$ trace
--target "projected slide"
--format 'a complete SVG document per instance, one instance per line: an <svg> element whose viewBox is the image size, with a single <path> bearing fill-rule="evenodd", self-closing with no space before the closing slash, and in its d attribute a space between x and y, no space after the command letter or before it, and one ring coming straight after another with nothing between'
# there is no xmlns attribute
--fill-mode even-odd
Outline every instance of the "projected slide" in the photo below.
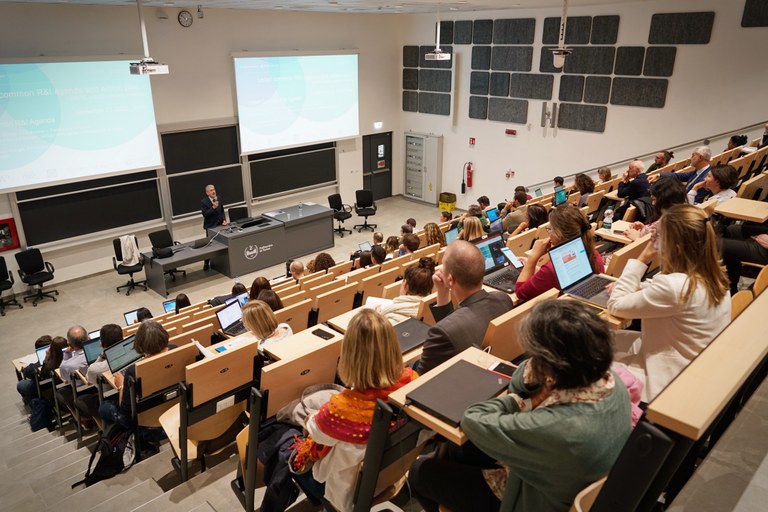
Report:
<svg viewBox="0 0 768 512"><path fill-rule="evenodd" d="M100 61L93 62L0 64L0 191L17 190L43 184L61 183L91 176L141 169L157 168L161 162L149 77L129 74L129 61Z"/></svg>
<svg viewBox="0 0 768 512"><path fill-rule="evenodd" d="M308 56L238 57L234 59L241 148L243 154L322 141L329 141L359 135L358 106L358 55L315 55Z"/></svg>

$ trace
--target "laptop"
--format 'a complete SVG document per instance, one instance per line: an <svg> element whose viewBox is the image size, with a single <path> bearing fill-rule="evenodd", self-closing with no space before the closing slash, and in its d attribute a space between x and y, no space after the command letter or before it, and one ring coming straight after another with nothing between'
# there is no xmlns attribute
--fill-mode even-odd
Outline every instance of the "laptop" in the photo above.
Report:
<svg viewBox="0 0 768 512"><path fill-rule="evenodd" d="M89 339L95 339L100 337L100 329L98 330L91 331L88 333Z"/></svg>
<svg viewBox="0 0 768 512"><path fill-rule="evenodd" d="M539 197L543 195L542 189L541 188L537 188L536 190L535 188L534 195L537 197Z"/></svg>
<svg viewBox="0 0 768 512"><path fill-rule="evenodd" d="M512 263L504 253L503 249L505 246L500 234L490 236L475 243L475 245L483 255L485 267L485 276L482 283L507 293L514 293L515 283L519 276L520 270L511 264Z"/></svg>
<svg viewBox="0 0 768 512"><path fill-rule="evenodd" d="M37 359L40 365L42 365L45 359L47 353L50 346L48 345L49 346L42 347L38 349L36 349L36 353Z"/></svg>
<svg viewBox="0 0 768 512"><path fill-rule="evenodd" d="M163 308L165 313L167 313L174 312L176 308L176 299L172 299L163 302Z"/></svg>
<svg viewBox="0 0 768 512"><path fill-rule="evenodd" d="M473 404L493 398L507 388L510 379L464 360L459 360L408 394L405 400L454 427L459 426L465 410Z"/></svg>
<svg viewBox="0 0 768 512"><path fill-rule="evenodd" d="M492 223L499 219L499 212L497 208L492 206L490 206L485 210L485 214L489 222Z"/></svg>
<svg viewBox="0 0 768 512"><path fill-rule="evenodd" d="M136 310L129 311L124 313L124 319L127 326L133 325L133 324L137 322L137 313L139 309L134 309Z"/></svg>
<svg viewBox="0 0 768 512"><path fill-rule="evenodd" d="M449 244L456 240L458 236L459 232L458 227L454 227L446 231L445 234L446 244Z"/></svg>
<svg viewBox="0 0 768 512"><path fill-rule="evenodd" d="M394 326L400 346L402 355L420 346L425 342L430 326L419 320L414 318L410 318L395 325Z"/></svg>
<svg viewBox="0 0 768 512"><path fill-rule="evenodd" d="M501 219L497 219L489 224L489 233L490 235L503 233L503 220Z"/></svg>
<svg viewBox="0 0 768 512"><path fill-rule="evenodd" d="M236 301L240 303L241 309L248 301L249 297L249 293L247 292L243 292L243 293L229 298L225 300L225 305L228 305Z"/></svg>
<svg viewBox="0 0 768 512"><path fill-rule="evenodd" d="M563 186L556 186L554 190L555 192L553 205L557 206L566 202L567 200L567 192Z"/></svg>
<svg viewBox="0 0 768 512"><path fill-rule="evenodd" d="M359 249L361 252L366 251L371 251L372 247L370 243L368 242L364 242L359 244Z"/></svg>
<svg viewBox="0 0 768 512"><path fill-rule="evenodd" d="M236 300L216 312L217 319L223 332L229 336L233 337L243 334L247 331L242 321L242 312L240 302Z"/></svg>
<svg viewBox="0 0 768 512"><path fill-rule="evenodd" d="M113 374L123 369L142 358L142 356L135 351L134 346L135 335L131 335L117 343L104 350L104 354L109 366L110 370Z"/></svg>
<svg viewBox="0 0 768 512"><path fill-rule="evenodd" d="M97 360L102 351L101 343L99 337L91 340L83 344L84 352L86 358L87 364L90 365Z"/></svg>
<svg viewBox="0 0 768 512"><path fill-rule="evenodd" d="M615 279L595 274L592 269L585 246L581 237L577 237L549 250L549 256L554 268L560 289L564 293L606 309L609 295L605 287L616 280Z"/></svg>

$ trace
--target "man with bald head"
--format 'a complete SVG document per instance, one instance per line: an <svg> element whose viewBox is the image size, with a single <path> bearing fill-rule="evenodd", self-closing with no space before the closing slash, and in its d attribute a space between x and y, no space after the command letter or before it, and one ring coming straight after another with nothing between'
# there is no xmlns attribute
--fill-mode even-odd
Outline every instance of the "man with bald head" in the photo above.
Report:
<svg viewBox="0 0 768 512"><path fill-rule="evenodd" d="M629 165L623 176L622 180L618 185L618 189L617 193L618 197L630 200L638 199L649 195L649 185L647 177L644 173L645 168L644 163L640 160L633 160Z"/></svg>
<svg viewBox="0 0 768 512"><path fill-rule="evenodd" d="M442 261L442 267L435 272L433 279L438 301L430 307L436 322L429 330L421 358L415 368L417 372L422 374L430 370L471 346L480 347L487 328L491 320L512 309L512 301L509 295L497 291L489 292L483 290L482 285L485 269L483 256L477 247L465 241L457 240L448 246ZM457 301L459 307L454 310L452 297Z"/></svg>

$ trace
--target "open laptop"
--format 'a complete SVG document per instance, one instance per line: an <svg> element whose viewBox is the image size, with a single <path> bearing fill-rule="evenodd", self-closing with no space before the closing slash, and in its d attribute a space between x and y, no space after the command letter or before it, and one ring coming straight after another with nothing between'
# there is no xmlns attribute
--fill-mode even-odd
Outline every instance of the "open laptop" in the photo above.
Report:
<svg viewBox="0 0 768 512"><path fill-rule="evenodd" d="M228 305L236 301L240 302L241 308L248 302L249 298L249 293L247 292L243 292L243 293L236 296L233 296L225 300L225 305Z"/></svg>
<svg viewBox="0 0 768 512"><path fill-rule="evenodd" d="M503 220L501 219L496 219L496 220L490 223L489 226L489 233L490 235L499 234L503 233Z"/></svg>
<svg viewBox="0 0 768 512"><path fill-rule="evenodd" d="M235 300L216 312L217 319L223 332L229 336L237 336L245 333L247 330L243 324L241 306L239 301Z"/></svg>
<svg viewBox="0 0 768 512"><path fill-rule="evenodd" d="M567 201L567 192L563 186L556 186L554 190L555 194L554 195L554 200L553 202L554 206L559 206Z"/></svg>
<svg viewBox="0 0 768 512"><path fill-rule="evenodd" d="M606 309L609 295L605 287L616 280L612 278L598 275L593 272L585 246L581 237L577 237L549 250L549 254L561 291L564 293Z"/></svg>
<svg viewBox="0 0 768 512"><path fill-rule="evenodd" d="M367 251L371 251L372 247L370 243L366 241L359 244L359 250L362 252Z"/></svg>
<svg viewBox="0 0 768 512"><path fill-rule="evenodd" d="M484 211L489 223L492 223L499 219L499 212L497 208L492 206L490 206Z"/></svg>
<svg viewBox="0 0 768 512"><path fill-rule="evenodd" d="M534 195L537 197L539 197L543 195L542 189L540 188L538 188L534 190Z"/></svg>
<svg viewBox="0 0 768 512"><path fill-rule="evenodd" d="M98 358L102 351L101 345L100 338L97 338L90 340L83 345L85 357L88 365L91 365Z"/></svg>
<svg viewBox="0 0 768 512"><path fill-rule="evenodd" d="M44 361L50 345L49 345L36 349L36 353L37 359L40 365L42 365Z"/></svg>
<svg viewBox="0 0 768 512"><path fill-rule="evenodd" d="M176 299L172 299L163 302L163 308L165 313L167 313L174 312L176 308Z"/></svg>
<svg viewBox="0 0 768 512"><path fill-rule="evenodd" d="M514 293L515 283L519 276L520 272L505 255L503 251L504 243L500 234L490 236L475 243L475 245L483 255L485 267L485 276L482 283L507 293Z"/></svg>
<svg viewBox="0 0 768 512"><path fill-rule="evenodd" d="M469 362L461 359L406 395L406 401L429 413L454 427L459 425L465 410L473 404L487 400L496 396L508 386L510 379Z"/></svg>
<svg viewBox="0 0 768 512"><path fill-rule="evenodd" d="M137 322L137 314L139 309L135 309L124 313L124 319L127 326L133 325L133 324Z"/></svg>
<svg viewBox="0 0 768 512"><path fill-rule="evenodd" d="M110 370L113 374L123 369L142 358L142 356L135 351L134 346L135 335L131 335L117 343L104 350L104 354L109 366Z"/></svg>
<svg viewBox="0 0 768 512"><path fill-rule="evenodd" d="M458 227L454 227L446 231L445 234L446 244L449 244L456 240L459 232Z"/></svg>
<svg viewBox="0 0 768 512"><path fill-rule="evenodd" d="M430 326L419 320L414 318L410 318L395 325L394 326L400 346L402 355L420 346L425 342Z"/></svg>
<svg viewBox="0 0 768 512"><path fill-rule="evenodd" d="M100 337L100 329L92 331L91 330L88 334L89 339L95 339Z"/></svg>

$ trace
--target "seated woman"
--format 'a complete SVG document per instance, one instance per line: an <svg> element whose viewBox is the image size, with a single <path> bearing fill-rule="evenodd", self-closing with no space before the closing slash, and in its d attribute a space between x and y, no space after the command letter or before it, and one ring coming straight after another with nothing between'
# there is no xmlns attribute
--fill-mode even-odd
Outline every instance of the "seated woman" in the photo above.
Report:
<svg viewBox="0 0 768 512"><path fill-rule="evenodd" d="M593 236L590 231L591 226L581 210L569 204L565 204L552 209L549 215L550 228L548 238L536 240L516 283L515 293L519 299L525 301L535 297L548 290L559 286L552 263L549 261L536 271L536 265L539 259L547 253L548 249L561 244L577 237L581 237L586 248L593 272L598 273L604 272L604 266L602 258L595 247Z"/></svg>
<svg viewBox="0 0 768 512"><path fill-rule="evenodd" d="M260 347L270 344L278 342L292 335L293 331L289 325L285 323L278 323L270 306L261 300L255 300L247 302L242 311L243 325L258 339Z"/></svg>
<svg viewBox="0 0 768 512"><path fill-rule="evenodd" d="M581 194L577 205L579 208L586 206L588 197L595 190L595 183L587 174L580 173L575 176L574 189Z"/></svg>
<svg viewBox="0 0 768 512"><path fill-rule="evenodd" d="M119 425L124 428L129 429L133 427L130 398L130 391L127 385L128 377L136 377L136 367L135 362L122 371L114 374L114 383L118 393L118 400L104 400L99 408L99 415L106 423ZM134 343L134 350L146 359L162 354L175 347L174 345L169 345L169 335L160 323L150 319L142 322L137 331ZM139 427L138 434L144 443L149 443L153 450L157 448L156 443L167 437L165 433L161 427Z"/></svg>
<svg viewBox="0 0 768 512"><path fill-rule="evenodd" d="M267 290L265 289L260 292L257 298L257 300L264 302L271 308L273 312L283 308L284 305L279 296L271 289Z"/></svg>
<svg viewBox="0 0 768 512"><path fill-rule="evenodd" d="M737 184L739 173L735 168L729 165L724 165L711 168L706 177L700 182L693 186L687 195L688 204L695 204L695 199L700 188L708 189L710 193L704 197L703 202L709 201L711 199L717 199L718 205L737 196L737 192L731 189Z"/></svg>
<svg viewBox="0 0 768 512"><path fill-rule="evenodd" d="M612 359L612 329L590 307L578 301L551 300L536 305L520 327L520 341L529 358L516 369L509 385L509 394L473 405L465 411L460 427L471 441L460 448L450 447L448 458L421 458L410 468L409 479L413 492L426 512L437 512L440 505L452 511L498 511L503 500L505 510L517 512L540 511L567 511L579 491L608 472L622 449L632 429L629 394L619 377L610 370Z"/></svg>
<svg viewBox="0 0 768 512"><path fill-rule="evenodd" d="M477 218L481 222L481 226L484 232L487 233L489 228L489 224L488 220L480 206L475 204L471 204L468 208L466 213L459 219L458 226L459 231L463 230L463 225L467 219L473 218Z"/></svg>
<svg viewBox="0 0 768 512"><path fill-rule="evenodd" d="M249 293L248 300L253 300L257 299L261 291L266 290L272 290L271 284L265 277L260 276L255 278L250 289Z"/></svg>
<svg viewBox="0 0 768 512"><path fill-rule="evenodd" d="M349 388L334 396L306 421L307 438L297 446L293 471L305 470L309 461L316 460L310 471L297 475L297 479L306 494L318 503L324 496L339 511L351 511L359 464L363 459L377 399L387 400L389 394L416 378L417 374L411 368L404 368L400 347L394 329L382 315L371 309L364 309L352 318L342 342L338 371L339 378Z"/></svg>
<svg viewBox="0 0 768 512"><path fill-rule="evenodd" d="M645 373L647 402L655 398L674 377L729 324L731 317L731 303L726 272L720 265L716 237L710 221L703 210L689 205L675 205L666 210L659 223L658 242L648 244L638 258L629 260L608 301L608 312L616 317L642 320L642 329L639 337L636 331L620 331L616 337L617 360L629 364L639 365ZM662 271L652 279L641 282L650 262L656 257L658 249Z"/></svg>
<svg viewBox="0 0 768 512"><path fill-rule="evenodd" d="M728 151L737 147L743 146L747 144L748 140L747 135L734 135L729 138L725 151Z"/></svg>
<svg viewBox="0 0 768 512"><path fill-rule="evenodd" d="M179 311L183 308L187 307L191 305L191 301L186 294L181 293L177 295L176 300L175 312L178 316Z"/></svg>
<svg viewBox="0 0 768 512"><path fill-rule="evenodd" d="M444 234L440 229L436 223L431 222L424 225L424 229L426 244L428 246L435 244L440 244L441 249L447 245Z"/></svg>
<svg viewBox="0 0 768 512"><path fill-rule="evenodd" d="M387 252L387 260L397 257L399 250L400 246L400 242L399 237L392 235L387 238L385 244L385 248Z"/></svg>
<svg viewBox="0 0 768 512"><path fill-rule="evenodd" d="M659 219L668 208L676 204L686 204L686 193L684 185L679 181L671 177L661 177L650 186L650 195L653 212L646 225L639 221L633 223L629 229L625 230L624 235L633 241L652 232L652 236L655 240Z"/></svg>
<svg viewBox="0 0 768 512"><path fill-rule="evenodd" d="M381 308L380 313L386 317L393 325L401 322L409 318L415 318L422 298L432 293L433 285L432 277L435 269L435 262L430 257L422 257L416 266L411 266L405 271L404 278L401 282L400 295L394 299L392 304Z"/></svg>
<svg viewBox="0 0 768 512"><path fill-rule="evenodd" d="M612 172L609 167L605 166L599 168L597 172L601 184L613 179Z"/></svg>
<svg viewBox="0 0 768 512"><path fill-rule="evenodd" d="M325 273L329 267L333 267L336 263L332 256L325 252L321 252L315 257L314 262L314 272L320 272Z"/></svg>
<svg viewBox="0 0 768 512"><path fill-rule="evenodd" d="M48 346L42 365L35 363L26 366L22 368L23 379L17 382L17 390L21 396L24 403L29 403L30 399L38 397L37 388L34 379L34 373L39 370L39 379L44 380L50 378L53 371L59 367L63 359L63 350L67 348L68 343L66 338L59 336L52 338L48 335L44 335L39 338L35 344L36 349Z"/></svg>
<svg viewBox="0 0 768 512"><path fill-rule="evenodd" d="M357 264L356 269L360 269L369 267L372 263L371 251L361 251Z"/></svg>
<svg viewBox="0 0 768 512"><path fill-rule="evenodd" d="M475 217L469 217L464 219L462 227L459 227L460 231L457 239L471 242L472 241L482 238L486 234L479 219Z"/></svg>
<svg viewBox="0 0 768 512"><path fill-rule="evenodd" d="M539 204L531 204L526 209L526 220L519 224L515 230L510 233L510 237L516 235L529 229L537 229L540 225L545 224L548 220L548 213L545 207Z"/></svg>

